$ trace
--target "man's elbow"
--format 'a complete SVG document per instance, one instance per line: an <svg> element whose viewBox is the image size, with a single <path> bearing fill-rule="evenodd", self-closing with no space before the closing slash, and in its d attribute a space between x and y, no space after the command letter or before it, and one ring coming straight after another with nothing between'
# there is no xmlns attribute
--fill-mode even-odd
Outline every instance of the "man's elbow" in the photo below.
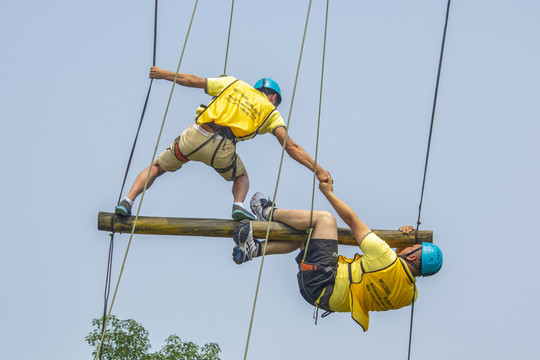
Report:
<svg viewBox="0 0 540 360"><path fill-rule="evenodd" d="M290 153L291 152L298 152L300 148L300 146L290 138L287 138L286 140L285 147L286 151Z"/></svg>
<svg viewBox="0 0 540 360"><path fill-rule="evenodd" d="M205 88L206 83L204 78L200 78L200 77L193 75L189 75L184 81L184 86L195 88Z"/></svg>
<svg viewBox="0 0 540 360"><path fill-rule="evenodd" d="M298 156L299 152L299 148L297 144L293 143L286 143L285 149L289 156L296 159Z"/></svg>

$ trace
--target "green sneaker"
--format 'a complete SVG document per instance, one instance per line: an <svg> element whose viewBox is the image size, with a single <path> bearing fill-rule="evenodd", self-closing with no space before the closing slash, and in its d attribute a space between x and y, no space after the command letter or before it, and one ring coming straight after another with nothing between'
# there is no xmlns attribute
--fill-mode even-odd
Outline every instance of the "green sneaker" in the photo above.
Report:
<svg viewBox="0 0 540 360"><path fill-rule="evenodd" d="M132 207L127 200L123 199L116 207L115 209L115 213L122 216L130 216L131 214L131 209Z"/></svg>
<svg viewBox="0 0 540 360"><path fill-rule="evenodd" d="M242 207L238 205L233 205L232 210L232 218L235 220L239 221L245 219L252 220L256 220L255 216L248 211Z"/></svg>

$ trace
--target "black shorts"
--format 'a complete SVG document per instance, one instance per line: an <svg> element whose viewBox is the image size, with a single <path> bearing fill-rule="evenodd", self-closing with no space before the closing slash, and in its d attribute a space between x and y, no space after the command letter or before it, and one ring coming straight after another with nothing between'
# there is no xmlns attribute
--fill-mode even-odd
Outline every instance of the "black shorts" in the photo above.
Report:
<svg viewBox="0 0 540 360"><path fill-rule="evenodd" d="M338 241L329 239L310 239L304 262L302 262L304 255L304 251L300 251L296 259L299 269L297 276L301 294L308 303L317 306L315 302L319 297L324 289L326 288L325 294L319 299L318 307L330 312L328 301L333 291L337 271L338 253Z"/></svg>

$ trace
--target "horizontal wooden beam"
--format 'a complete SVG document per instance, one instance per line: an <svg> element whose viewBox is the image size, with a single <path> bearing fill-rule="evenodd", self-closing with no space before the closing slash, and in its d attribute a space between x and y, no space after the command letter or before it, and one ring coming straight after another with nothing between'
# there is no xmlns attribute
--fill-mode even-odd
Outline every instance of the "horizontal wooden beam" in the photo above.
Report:
<svg viewBox="0 0 540 360"><path fill-rule="evenodd" d="M139 216L134 233L139 234L172 235L212 237L232 238L236 220L189 218L155 217ZM125 217L105 212L98 212L98 230L107 231L113 231L117 233L131 233L135 217L133 216ZM279 222L270 222L269 240L286 241L305 241L307 237L306 232L299 231ZM395 230L372 230L392 247L405 247L416 244L414 232L408 235ZM353 237L350 228L338 228L338 238L339 244L357 246L357 243ZM263 221L252 221L254 237L265 240L269 222ZM433 242L433 231L418 231L418 242Z"/></svg>

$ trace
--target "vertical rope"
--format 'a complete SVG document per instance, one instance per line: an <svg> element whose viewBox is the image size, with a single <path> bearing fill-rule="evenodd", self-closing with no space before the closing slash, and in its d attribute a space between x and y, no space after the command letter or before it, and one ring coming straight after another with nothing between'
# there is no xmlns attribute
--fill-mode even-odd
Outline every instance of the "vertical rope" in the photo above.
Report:
<svg viewBox="0 0 540 360"><path fill-rule="evenodd" d="M411 342L413 327L413 320L415 300L416 288L416 284L414 284L413 295L413 297L411 307L411 311L410 330L409 339L408 356L408 360L410 360L411 356L411 348L412 342Z"/></svg>
<svg viewBox="0 0 540 360"><path fill-rule="evenodd" d="M273 217L274 206L277 194L283 162L285 149L291 116L296 90L301 63L306 34L308 25L312 0L309 1L309 2L305 25L302 41L298 64L295 79L293 90L291 98L291 103L286 128L286 134L282 149L280 162L278 172L269 219ZM261 255L261 263L256 288L253 305L249 327L244 355L244 360L246 360L248 351L256 306L264 262L266 249L268 241L270 229L270 224L271 220L269 220L264 244Z"/></svg>
<svg viewBox="0 0 540 360"><path fill-rule="evenodd" d="M228 57L229 49L230 39L232 24L233 15L234 5L234 0L232 0L231 7L230 18L227 43L225 58L223 75L224 74L226 74Z"/></svg>
<svg viewBox="0 0 540 360"><path fill-rule="evenodd" d="M106 327L105 325L106 321L108 304L110 292L112 273L114 246L114 230L110 235L110 239L106 275L104 295L104 308L102 318L102 338L104 335ZM121 199L133 157L141 127L143 122L153 82L153 79L151 79L140 118L138 126L126 168L122 184L117 203L119 203ZM153 46L153 66L157 65L156 64L157 24L158 0L155 0ZM102 350L100 346L100 350L98 353L100 360L102 359ZM112 220L114 223L114 215Z"/></svg>
<svg viewBox="0 0 540 360"><path fill-rule="evenodd" d="M155 5L154 24L154 36L153 45L154 43L153 50L153 66L157 65L156 64L156 58L157 30L157 22L158 4L158 0L155 0Z"/></svg>
<svg viewBox="0 0 540 360"><path fill-rule="evenodd" d="M104 322L103 328L106 329L107 325L116 297L123 272L136 226L140 212L150 176L151 170L157 151L167 115L179 71L183 58L196 10L198 2L198 0L196 0L188 29L182 50L177 69L172 85L171 90L166 108L152 158L149 168L145 183L135 218L133 224L129 240L126 249L113 296L107 316ZM103 331L98 348L96 356L96 360L100 356L104 338L105 331Z"/></svg>
<svg viewBox="0 0 540 360"><path fill-rule="evenodd" d="M445 22L442 41L441 46L437 76L431 118L428 140L425 162L424 172L420 198L418 215L417 224L417 230L419 230L422 206L425 187L427 172L429 157L431 143L437 102L442 66L448 23L451 0L448 0L447 5L446 13ZM417 243L417 233L415 233L415 239Z"/></svg>
<svg viewBox="0 0 540 360"><path fill-rule="evenodd" d="M432 137L436 108L440 78L442 67L447 30L449 17L449 13L451 4L451 0L448 0L447 5L444 28L439 59L439 62L433 103L428 141L426 154L424 171L418 212L417 227L415 233L415 242L418 243L418 232L421 222L421 212L424 193L426 180L429 156ZM411 315L409 339L408 358L410 360L411 356L412 339L414 308L414 296L411 309Z"/></svg>
<svg viewBox="0 0 540 360"><path fill-rule="evenodd" d="M314 158L315 163L313 171L313 179L312 194L311 205L309 229L313 229L312 228L314 208L314 202L316 182L316 171L318 155L319 140L321 112L322 104L323 88L324 78L325 60L326 48L327 30L328 20L329 4L329 0L327 0L326 8L325 25L323 45L322 63L321 70L320 92L319 99L318 115L317 130L316 140L315 159ZM303 261L304 261L306 256L312 233L312 230L308 230L308 236L305 247Z"/></svg>
<svg viewBox="0 0 540 360"><path fill-rule="evenodd" d="M120 202L122 194L123 193L127 177L130 167L138 138L141 127L145 114L147 107L152 86L154 80L150 78L150 82L144 104L139 123L132 147L124 177L118 199L118 202ZM158 4L158 0L155 0L154 25L153 50L153 59L152 66L156 66L156 60L157 38L157 22Z"/></svg>

